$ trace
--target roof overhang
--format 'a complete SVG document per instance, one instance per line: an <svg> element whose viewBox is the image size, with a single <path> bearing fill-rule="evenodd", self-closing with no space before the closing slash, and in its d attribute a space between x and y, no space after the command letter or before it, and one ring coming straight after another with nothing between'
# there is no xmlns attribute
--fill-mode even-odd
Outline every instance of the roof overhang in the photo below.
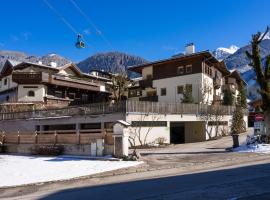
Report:
<svg viewBox="0 0 270 200"><path fill-rule="evenodd" d="M214 64L220 62L208 51L201 51L203 52L193 53L195 54L182 55L178 57L173 57L168 59L160 60L139 65L129 67L128 70L142 74L142 69L145 67L158 65L169 62L178 61L179 61L196 57L202 57L206 60L203 61L208 62Z"/></svg>

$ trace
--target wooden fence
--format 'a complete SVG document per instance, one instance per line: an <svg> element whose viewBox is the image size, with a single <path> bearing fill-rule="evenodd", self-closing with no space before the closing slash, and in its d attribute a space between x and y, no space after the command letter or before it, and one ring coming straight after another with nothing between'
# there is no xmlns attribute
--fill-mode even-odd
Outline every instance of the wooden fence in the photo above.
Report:
<svg viewBox="0 0 270 200"><path fill-rule="evenodd" d="M105 143L108 144L113 144L112 134L112 130L104 130L104 131L88 133L66 133L54 132L53 134L47 133L48 134L43 134L33 133L35 134L25 133L20 134L8 133L4 134L4 133L0 134L0 143L3 144L89 144L92 142L96 142L97 139L104 139Z"/></svg>

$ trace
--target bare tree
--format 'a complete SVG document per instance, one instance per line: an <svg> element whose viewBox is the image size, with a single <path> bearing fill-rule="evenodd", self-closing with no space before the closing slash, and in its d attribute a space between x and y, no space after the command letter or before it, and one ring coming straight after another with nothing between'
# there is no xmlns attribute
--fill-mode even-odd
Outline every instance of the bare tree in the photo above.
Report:
<svg viewBox="0 0 270 200"><path fill-rule="evenodd" d="M136 146L136 140L138 140L140 146L148 145L147 144L147 139L151 131L154 127L155 126L149 126L151 125L145 126L144 127L143 122L153 122L158 121L160 117L157 115L152 114L148 113L141 113L140 116L139 120L132 124L132 125L129 129L130 134L129 137L129 141L131 145L132 146ZM151 116L151 120L150 121L146 121L147 116L148 117Z"/></svg>
<svg viewBox="0 0 270 200"><path fill-rule="evenodd" d="M112 97L116 102L116 103L120 102L125 95L128 89L129 81L127 70L123 68L119 67L110 67L112 68L108 68L108 69L111 74L111 81Z"/></svg>
<svg viewBox="0 0 270 200"><path fill-rule="evenodd" d="M201 106L200 115L200 119L202 119L206 124L206 132L210 140L211 139L214 137L217 137L219 132L219 127L222 120L224 118L225 112L222 106L214 105L208 105L212 102L210 102L210 98L212 90L212 88L206 80L202 88L202 103L205 104ZM213 133L213 128L215 128L215 133L213 137L212 131Z"/></svg>

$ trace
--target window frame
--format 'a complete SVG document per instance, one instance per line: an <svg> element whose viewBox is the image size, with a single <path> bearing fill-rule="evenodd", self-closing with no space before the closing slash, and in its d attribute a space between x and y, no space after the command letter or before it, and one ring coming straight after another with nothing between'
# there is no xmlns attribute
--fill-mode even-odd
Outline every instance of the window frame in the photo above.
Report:
<svg viewBox="0 0 270 200"><path fill-rule="evenodd" d="M185 87L186 90L190 85L191 91L190 89L191 94L193 92L193 88L192 84L186 84Z"/></svg>
<svg viewBox="0 0 270 200"><path fill-rule="evenodd" d="M167 91L166 88L160 88L160 96L166 96L167 95ZM165 91L165 92L164 93L164 91Z"/></svg>
<svg viewBox="0 0 270 200"><path fill-rule="evenodd" d="M188 74L192 73L192 65L187 65L186 68L186 73ZM189 69L191 70L188 70Z"/></svg>
<svg viewBox="0 0 270 200"><path fill-rule="evenodd" d="M27 92L27 96L30 97L35 97L35 92L36 91L30 90Z"/></svg>
<svg viewBox="0 0 270 200"><path fill-rule="evenodd" d="M177 75L181 75L185 73L185 67L183 66L178 66L177 69ZM180 69L181 69L181 70L180 71Z"/></svg>
<svg viewBox="0 0 270 200"><path fill-rule="evenodd" d="M177 94L183 94L184 90L184 86L183 85L179 85L178 87L177 85ZM181 92L180 90L181 87Z"/></svg>

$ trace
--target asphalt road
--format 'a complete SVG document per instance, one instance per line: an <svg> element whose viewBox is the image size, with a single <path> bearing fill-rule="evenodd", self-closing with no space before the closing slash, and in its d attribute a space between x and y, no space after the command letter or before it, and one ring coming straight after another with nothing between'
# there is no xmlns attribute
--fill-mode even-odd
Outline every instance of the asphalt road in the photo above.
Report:
<svg viewBox="0 0 270 200"><path fill-rule="evenodd" d="M62 191L44 196L40 199L47 200L62 200L81 199L102 200L100 199L113 200L115 199L120 200L144 199L151 200L194 199L228 199L232 200L241 199L270 199L270 164L262 164L236 168L185 175L174 176L168 177L151 179L104 185L64 190Z"/></svg>

